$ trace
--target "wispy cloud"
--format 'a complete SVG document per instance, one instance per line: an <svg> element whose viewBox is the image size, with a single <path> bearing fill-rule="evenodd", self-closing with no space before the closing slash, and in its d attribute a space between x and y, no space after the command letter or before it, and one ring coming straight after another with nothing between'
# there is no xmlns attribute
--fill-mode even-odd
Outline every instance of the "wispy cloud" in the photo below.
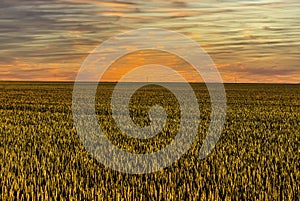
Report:
<svg viewBox="0 0 300 201"><path fill-rule="evenodd" d="M225 82L232 82L237 78L244 82L262 82L266 80L270 82L300 82L300 19L300 2L296 0L285 1L281 0L259 0L255 1L237 0L172 0L168 1L158 0L135 0L119 1L113 0L109 1L98 0L94 1L76 0L30 0L26 1L16 0L1 0L0 5L0 79L53 80L74 80L77 72L86 56L98 45L106 39L118 33L138 28L153 27L168 29L180 32L197 41L211 56L220 70ZM112 80L118 77L116 71L110 70L111 74L105 74ZM118 71L124 73L124 69ZM171 39L161 37L165 40Z"/></svg>

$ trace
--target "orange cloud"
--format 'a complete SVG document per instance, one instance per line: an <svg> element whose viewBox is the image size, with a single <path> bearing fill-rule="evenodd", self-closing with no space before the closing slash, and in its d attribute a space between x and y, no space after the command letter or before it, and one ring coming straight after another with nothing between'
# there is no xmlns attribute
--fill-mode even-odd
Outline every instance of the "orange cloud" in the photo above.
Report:
<svg viewBox="0 0 300 201"><path fill-rule="evenodd" d="M63 63L49 63L45 66L41 64L35 63L25 60L18 58L13 58L10 64L0 63L0 80L30 80L45 81L49 80L54 81L70 81L75 79L76 73L75 69L70 68L66 68L67 65Z"/></svg>
<svg viewBox="0 0 300 201"><path fill-rule="evenodd" d="M135 5L131 3L121 2L116 2L116 1L114 2L110 1L112 2L107 2L101 1L103 2L91 0L64 0L67 2L77 3L81 3L86 4L86 3L90 4L94 4L103 6L116 7L128 7L133 6Z"/></svg>
<svg viewBox="0 0 300 201"><path fill-rule="evenodd" d="M127 55L122 57L113 63L109 68L104 74L101 81L115 81L120 80L121 77L129 71L135 68L140 66L152 64L156 64L166 66L172 68L180 74L187 80L191 82L202 81L202 78L198 74L198 73L192 66L182 59L174 55L169 53L156 50L147 50L143 51L138 51ZM165 77L169 77L166 74Z"/></svg>

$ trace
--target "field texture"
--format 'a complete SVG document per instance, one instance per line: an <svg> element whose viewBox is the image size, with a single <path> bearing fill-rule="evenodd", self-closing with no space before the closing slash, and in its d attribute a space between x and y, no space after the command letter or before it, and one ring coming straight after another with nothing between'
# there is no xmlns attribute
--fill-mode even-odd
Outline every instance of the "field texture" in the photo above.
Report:
<svg viewBox="0 0 300 201"><path fill-rule="evenodd" d="M191 84L198 99L201 120L198 135L188 152L171 166L159 172L142 175L131 175L112 170L98 162L86 151L76 132L71 111L73 83L34 83L0 82L0 200L300 200L300 85L236 84L225 84L228 104L225 127L216 147L208 157L202 160L198 159L198 153L210 122L210 100L205 84ZM180 111L176 100L169 91L154 85L140 89L132 98L130 104L130 114L134 122L141 127L150 123L148 112L151 105L160 104L165 108L168 118L165 129L155 137L147 140L140 140L131 138L117 128L111 115L110 102L114 84L102 83L98 88L96 109L99 121L108 138L118 147L133 153L146 153L160 150L173 140L179 125Z"/></svg>

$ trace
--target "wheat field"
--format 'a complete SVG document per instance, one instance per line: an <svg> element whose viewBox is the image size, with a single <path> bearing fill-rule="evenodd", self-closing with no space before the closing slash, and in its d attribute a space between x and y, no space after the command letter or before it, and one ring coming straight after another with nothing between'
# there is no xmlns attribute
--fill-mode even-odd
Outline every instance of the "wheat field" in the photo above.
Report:
<svg viewBox="0 0 300 201"><path fill-rule="evenodd" d="M205 84L191 84L198 99L201 119L196 140L184 156L169 167L151 174L133 175L112 170L95 160L85 149L76 132L72 115L72 95L73 83L15 82L0 82L0 200L299 200L300 192L300 85L268 84L225 84L227 96L227 114L225 126L221 136L212 153L204 159L199 160L198 153L210 122L210 100ZM99 123L112 143L120 148L133 153L146 153L156 151L164 147L172 141L178 129L180 112L174 96L162 88L154 85L138 90L132 98L130 104L130 113L134 122L141 126L148 125L150 121L147 112L152 104L161 104L166 110L169 118L165 130L158 135L148 140L141 140L129 138L116 127L111 116L110 101L114 83L101 83L98 87L96 106Z"/></svg>

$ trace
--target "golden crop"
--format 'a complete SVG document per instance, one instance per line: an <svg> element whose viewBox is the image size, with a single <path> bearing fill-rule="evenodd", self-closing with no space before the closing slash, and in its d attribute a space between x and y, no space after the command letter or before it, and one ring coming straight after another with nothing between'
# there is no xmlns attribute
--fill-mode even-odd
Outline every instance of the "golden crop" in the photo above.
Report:
<svg viewBox="0 0 300 201"><path fill-rule="evenodd" d="M0 82L0 200L298 200L300 195L300 85L225 84L228 103L228 109L226 123L221 137L215 148L209 156L201 161L197 156L210 122L210 102L208 93L204 84L192 84L198 100L201 119L198 136L193 145L185 155L171 166L159 172L142 175L131 175L111 170L93 159L85 149L74 128L71 106L72 96L72 83L24 83ZM111 115L110 102L113 84L101 83L98 88L96 109L100 124L110 140L118 147L134 153L147 153L160 150L172 141L180 123L180 109L175 98L169 91L154 85L137 90L130 103L130 113L134 122L140 126L150 125L148 111L153 104L160 104L165 108L168 118L164 130L152 139L140 140L129 137L117 128Z"/></svg>

